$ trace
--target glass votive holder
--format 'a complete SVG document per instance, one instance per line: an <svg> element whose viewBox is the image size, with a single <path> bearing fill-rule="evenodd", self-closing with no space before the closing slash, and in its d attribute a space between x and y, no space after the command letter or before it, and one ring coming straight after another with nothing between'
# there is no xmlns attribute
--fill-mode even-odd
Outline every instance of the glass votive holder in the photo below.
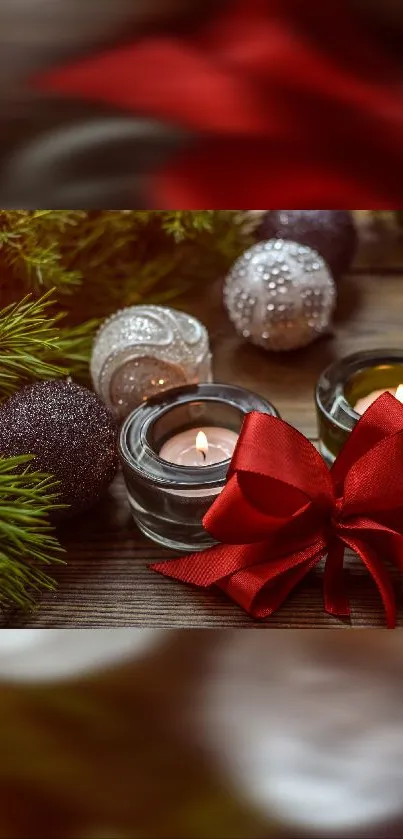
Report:
<svg viewBox="0 0 403 839"><path fill-rule="evenodd" d="M91 358L91 373L94 389L118 420L122 420L135 408L149 397L182 385L212 381L211 356L207 329L193 316L168 307L149 305L140 305L123 309L106 320L96 335Z"/></svg>
<svg viewBox="0 0 403 839"><path fill-rule="evenodd" d="M130 503L134 519L140 530L155 542L179 552L202 550L214 543L214 539L203 529L202 518L224 486L232 455L246 414L255 411L278 416L276 409L260 397L240 387L220 384L202 384L175 389L164 395L152 398L135 410L126 420L121 430L119 448Z"/></svg>
<svg viewBox="0 0 403 839"><path fill-rule="evenodd" d="M403 384L403 350L385 349L379 349L358 352L333 363L321 374L316 387L316 404L318 419L320 452L331 466L360 417L375 399L387 390L396 395L398 386Z"/></svg>

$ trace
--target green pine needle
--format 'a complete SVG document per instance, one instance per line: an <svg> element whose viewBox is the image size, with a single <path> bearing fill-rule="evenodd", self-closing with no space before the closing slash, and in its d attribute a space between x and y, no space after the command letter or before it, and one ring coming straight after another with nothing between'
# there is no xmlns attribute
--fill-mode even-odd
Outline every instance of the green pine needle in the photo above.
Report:
<svg viewBox="0 0 403 839"><path fill-rule="evenodd" d="M70 324L81 324L84 317L103 318L125 306L140 303L168 303L180 297L192 286L203 290L205 284L225 274L234 260L252 241L241 220L248 212L231 210L171 211L101 210L97 211L66 210L0 210L0 286L9 300L14 300L28 290L38 297L50 288L56 288L58 295L64 294L63 307L67 309Z"/></svg>
<svg viewBox="0 0 403 839"><path fill-rule="evenodd" d="M159 211L161 218L161 225L163 230L174 237L176 242L180 242L189 237L197 237L197 233L203 231L211 232L214 228L215 215L215 211L209 210L196 212L192 211L175 211L165 212Z"/></svg>
<svg viewBox="0 0 403 839"><path fill-rule="evenodd" d="M0 397L7 397L23 384L36 379L50 379L72 374L79 377L87 373L92 341L98 321L92 321L76 327L60 327L59 323L64 314L53 314L51 308L55 303L51 291L38 300L33 300L28 296L18 303L10 305L0 312Z"/></svg>
<svg viewBox="0 0 403 839"><path fill-rule="evenodd" d="M74 326L64 326L58 328L58 336L56 340L56 348L43 349L43 359L49 364L53 363L63 370L63 375L72 375L77 380L88 383L89 375L89 363L95 334L100 325L100 319L92 319L82 324ZM60 313L54 317L53 322L55 326L66 317L65 313Z"/></svg>
<svg viewBox="0 0 403 839"><path fill-rule="evenodd" d="M79 271L68 271L64 266L58 240L65 235L71 227L77 226L84 215L84 211L71 211L37 210L33 211L19 210L8 211L0 209L0 257L15 279L20 281L22 287L39 295L52 288L56 288L60 291L70 293L80 284L82 277Z"/></svg>
<svg viewBox="0 0 403 839"><path fill-rule="evenodd" d="M54 535L48 517L49 512L63 506L57 503L57 482L50 476L30 469L29 464L33 459L33 455L23 455L15 457L0 458L0 606L14 605L24 609L32 607L38 592L44 589L51 590L55 589L55 582L43 568L52 564L64 562L61 557L63 550Z"/></svg>

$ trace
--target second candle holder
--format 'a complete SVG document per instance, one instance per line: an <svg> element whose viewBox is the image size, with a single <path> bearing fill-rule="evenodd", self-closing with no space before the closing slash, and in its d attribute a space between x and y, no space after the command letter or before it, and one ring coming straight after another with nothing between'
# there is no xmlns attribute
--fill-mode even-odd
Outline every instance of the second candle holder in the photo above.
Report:
<svg viewBox="0 0 403 839"><path fill-rule="evenodd" d="M395 395L399 387L403 382L403 349L378 349L355 353L330 365L321 375L316 386L316 405L318 417L320 450L325 460L331 465L364 411L382 392L389 390Z"/></svg>
<svg viewBox="0 0 403 839"><path fill-rule="evenodd" d="M224 486L231 459L245 416L253 410L278 416L276 409L261 397L239 387L219 384L203 384L175 389L162 396L150 399L131 414L122 427L120 438L120 453L130 503L135 521L141 531L155 542L179 552L202 550L215 543L203 527L202 521L207 511Z"/></svg>

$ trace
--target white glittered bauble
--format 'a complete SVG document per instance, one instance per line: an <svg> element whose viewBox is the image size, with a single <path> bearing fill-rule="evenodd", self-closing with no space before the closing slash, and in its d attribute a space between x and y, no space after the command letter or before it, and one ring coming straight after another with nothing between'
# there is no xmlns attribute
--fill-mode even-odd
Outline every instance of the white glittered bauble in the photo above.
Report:
<svg viewBox="0 0 403 839"><path fill-rule="evenodd" d="M122 420L145 399L175 387L211 381L212 377L209 338L207 330L197 319L186 313L162 306L140 305L123 309L105 321L95 339L91 361L91 372L94 388L118 420Z"/></svg>
<svg viewBox="0 0 403 839"><path fill-rule="evenodd" d="M267 350L282 351L294 349L308 345L326 331L331 320L336 301L335 284L323 259L318 253L310 248L291 241L274 239L253 246L238 259L226 279L224 287L224 302L231 320L240 335Z"/></svg>

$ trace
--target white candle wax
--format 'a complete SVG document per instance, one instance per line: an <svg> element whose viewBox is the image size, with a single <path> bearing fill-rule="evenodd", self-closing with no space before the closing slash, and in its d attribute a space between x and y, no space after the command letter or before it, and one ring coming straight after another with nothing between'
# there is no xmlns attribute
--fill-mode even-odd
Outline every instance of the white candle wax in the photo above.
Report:
<svg viewBox="0 0 403 839"><path fill-rule="evenodd" d="M204 427L191 429L181 432L166 441L159 453L160 457L169 462L180 466L199 467L201 472L205 466L220 463L232 457L239 435L230 429L218 427ZM173 490L167 491L176 494L191 497L201 497L211 495L218 495L222 488L216 489Z"/></svg>
<svg viewBox="0 0 403 839"><path fill-rule="evenodd" d="M217 427L206 427L186 430L170 438L162 447L160 451L160 458L177 465L203 468L208 465L220 463L232 457L238 438L238 434L229 429ZM203 439L198 443L200 439L203 434Z"/></svg>
<svg viewBox="0 0 403 839"><path fill-rule="evenodd" d="M358 414L363 415L374 402L383 394L389 392L401 402L403 402L403 384L396 388L380 389L371 392L358 400L354 406L354 409Z"/></svg>

